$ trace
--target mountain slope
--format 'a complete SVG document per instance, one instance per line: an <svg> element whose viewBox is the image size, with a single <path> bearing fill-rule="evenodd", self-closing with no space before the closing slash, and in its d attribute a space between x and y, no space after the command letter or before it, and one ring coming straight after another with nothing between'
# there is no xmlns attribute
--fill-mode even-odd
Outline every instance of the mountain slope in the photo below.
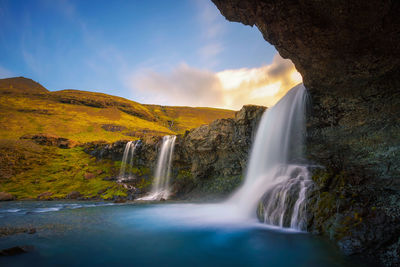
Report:
<svg viewBox="0 0 400 267"><path fill-rule="evenodd" d="M103 140L111 142L122 139L136 139L148 135L162 135L182 133L189 129L194 128L220 118L229 118L234 116L234 111L210 108L174 107L151 105L145 105L119 97L98 93L74 90L65 90L50 92L39 84L29 79L20 77L16 78L0 79L0 139L17 139L26 134L48 133L60 136L80 142Z"/></svg>

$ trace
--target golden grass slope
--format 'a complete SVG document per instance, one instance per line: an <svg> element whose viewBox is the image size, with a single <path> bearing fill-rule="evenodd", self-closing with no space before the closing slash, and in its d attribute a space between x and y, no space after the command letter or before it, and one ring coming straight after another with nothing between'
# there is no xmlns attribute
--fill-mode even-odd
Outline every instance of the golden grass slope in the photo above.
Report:
<svg viewBox="0 0 400 267"><path fill-rule="evenodd" d="M235 111L210 108L174 107L151 105L145 105L119 97L98 93L73 90L66 90L50 92L39 84L29 79L18 77L19 78L0 79L0 139L16 139L25 134L47 133L56 135L80 142L103 140L111 142L123 139L137 139L147 134L154 135L160 135L177 134L210 122L216 119L233 117ZM107 125L121 126L120 130L114 131L107 130Z"/></svg>

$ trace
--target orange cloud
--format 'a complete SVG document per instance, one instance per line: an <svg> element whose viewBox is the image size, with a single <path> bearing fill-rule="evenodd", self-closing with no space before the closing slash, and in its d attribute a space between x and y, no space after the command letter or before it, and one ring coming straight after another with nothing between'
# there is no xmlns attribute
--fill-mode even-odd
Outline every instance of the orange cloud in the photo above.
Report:
<svg viewBox="0 0 400 267"><path fill-rule="evenodd" d="M232 109L237 110L246 104L255 104L269 106L274 105L289 89L302 82L302 78L290 60L284 59L277 53L271 64L256 68L230 69L215 73L209 71L192 68L185 64L181 64L169 73L159 73L152 71L144 71L137 73L130 79L132 87L140 91L152 103L167 105L206 106Z"/></svg>

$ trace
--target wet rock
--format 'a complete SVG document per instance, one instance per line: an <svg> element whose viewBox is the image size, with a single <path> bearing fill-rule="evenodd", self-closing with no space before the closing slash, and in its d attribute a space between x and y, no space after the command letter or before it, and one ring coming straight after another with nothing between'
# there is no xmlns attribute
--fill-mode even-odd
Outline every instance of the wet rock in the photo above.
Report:
<svg viewBox="0 0 400 267"><path fill-rule="evenodd" d="M258 123L266 108L261 106L247 105L236 113L234 119L220 119L213 122L209 125L204 125L177 136L173 157L172 178L173 189L171 193L175 198L198 197L212 194L225 195L231 192L240 184L243 171L247 163L248 155ZM162 140L161 136L145 136L136 147L133 162L132 178L121 181L127 188L135 188L135 195L139 194L138 187L142 195L149 190L152 178ZM127 140L122 140L111 144L100 142L86 143L83 150L99 159L109 159L117 161L121 161ZM116 177L108 177L103 180L116 180Z"/></svg>
<svg viewBox="0 0 400 267"><path fill-rule="evenodd" d="M0 251L0 256L12 256L21 254L29 252L34 250L34 246L26 245L22 246L17 246L1 250Z"/></svg>
<svg viewBox="0 0 400 267"><path fill-rule="evenodd" d="M10 201L15 199L15 198L12 194L5 192L0 192L0 201Z"/></svg>
<svg viewBox="0 0 400 267"><path fill-rule="evenodd" d="M347 254L358 253L380 259L380 255L385 255L385 260L381 260L382 264L392 266L396 260L394 256L390 259L400 232L400 206L393 199L399 199L400 189L400 129L400 45L400 32L396 29L400 28L400 3L388 0L354 1L301 1L279 0L275 1L253 0L212 0L224 16L229 20L257 26L265 39L276 47L282 57L291 59L302 76L305 85L309 91L312 104L307 123L307 154L309 161L318 166L323 166L326 171L314 173L313 178L317 185L314 191L310 192L307 208L309 212L309 230L327 235L338 243Z"/></svg>
<svg viewBox="0 0 400 267"><path fill-rule="evenodd" d="M40 133L38 134L29 134L21 136L20 139L28 139L40 145L53 146L66 149L75 147L78 143L69 139L50 134Z"/></svg>

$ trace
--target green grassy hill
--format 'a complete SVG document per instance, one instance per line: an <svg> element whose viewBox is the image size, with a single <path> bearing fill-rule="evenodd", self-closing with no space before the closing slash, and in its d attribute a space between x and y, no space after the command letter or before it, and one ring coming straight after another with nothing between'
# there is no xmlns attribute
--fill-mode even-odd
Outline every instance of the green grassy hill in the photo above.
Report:
<svg viewBox="0 0 400 267"><path fill-rule="evenodd" d="M19 78L0 79L0 139L16 139L25 134L47 133L56 135L80 142L86 142L98 140L103 140L111 142L118 140L139 138L145 135L162 135L182 133L187 130L210 122L216 119L234 117L234 111L210 108L175 107L152 105L145 105L119 97L98 93L73 90L65 90L50 92L39 84L29 79L18 77Z"/></svg>
<svg viewBox="0 0 400 267"><path fill-rule="evenodd" d="M69 139L78 144L95 141L113 142L119 140L133 140L141 138L147 135L159 135L178 134L220 118L227 118L234 117L234 111L210 108L176 107L153 105L145 105L119 97L98 93L74 90L49 91L38 83L23 77L0 79L0 191L8 192L19 198L36 198L41 195L48 198L55 197L63 198L73 191L78 191L86 197L94 197L109 198L113 196L124 194L124 190L113 182L102 180L107 176L115 175L119 168L118 162L97 162L83 151L80 146L70 149L63 149L56 147L38 145L27 139L20 139L25 135L45 134Z"/></svg>

